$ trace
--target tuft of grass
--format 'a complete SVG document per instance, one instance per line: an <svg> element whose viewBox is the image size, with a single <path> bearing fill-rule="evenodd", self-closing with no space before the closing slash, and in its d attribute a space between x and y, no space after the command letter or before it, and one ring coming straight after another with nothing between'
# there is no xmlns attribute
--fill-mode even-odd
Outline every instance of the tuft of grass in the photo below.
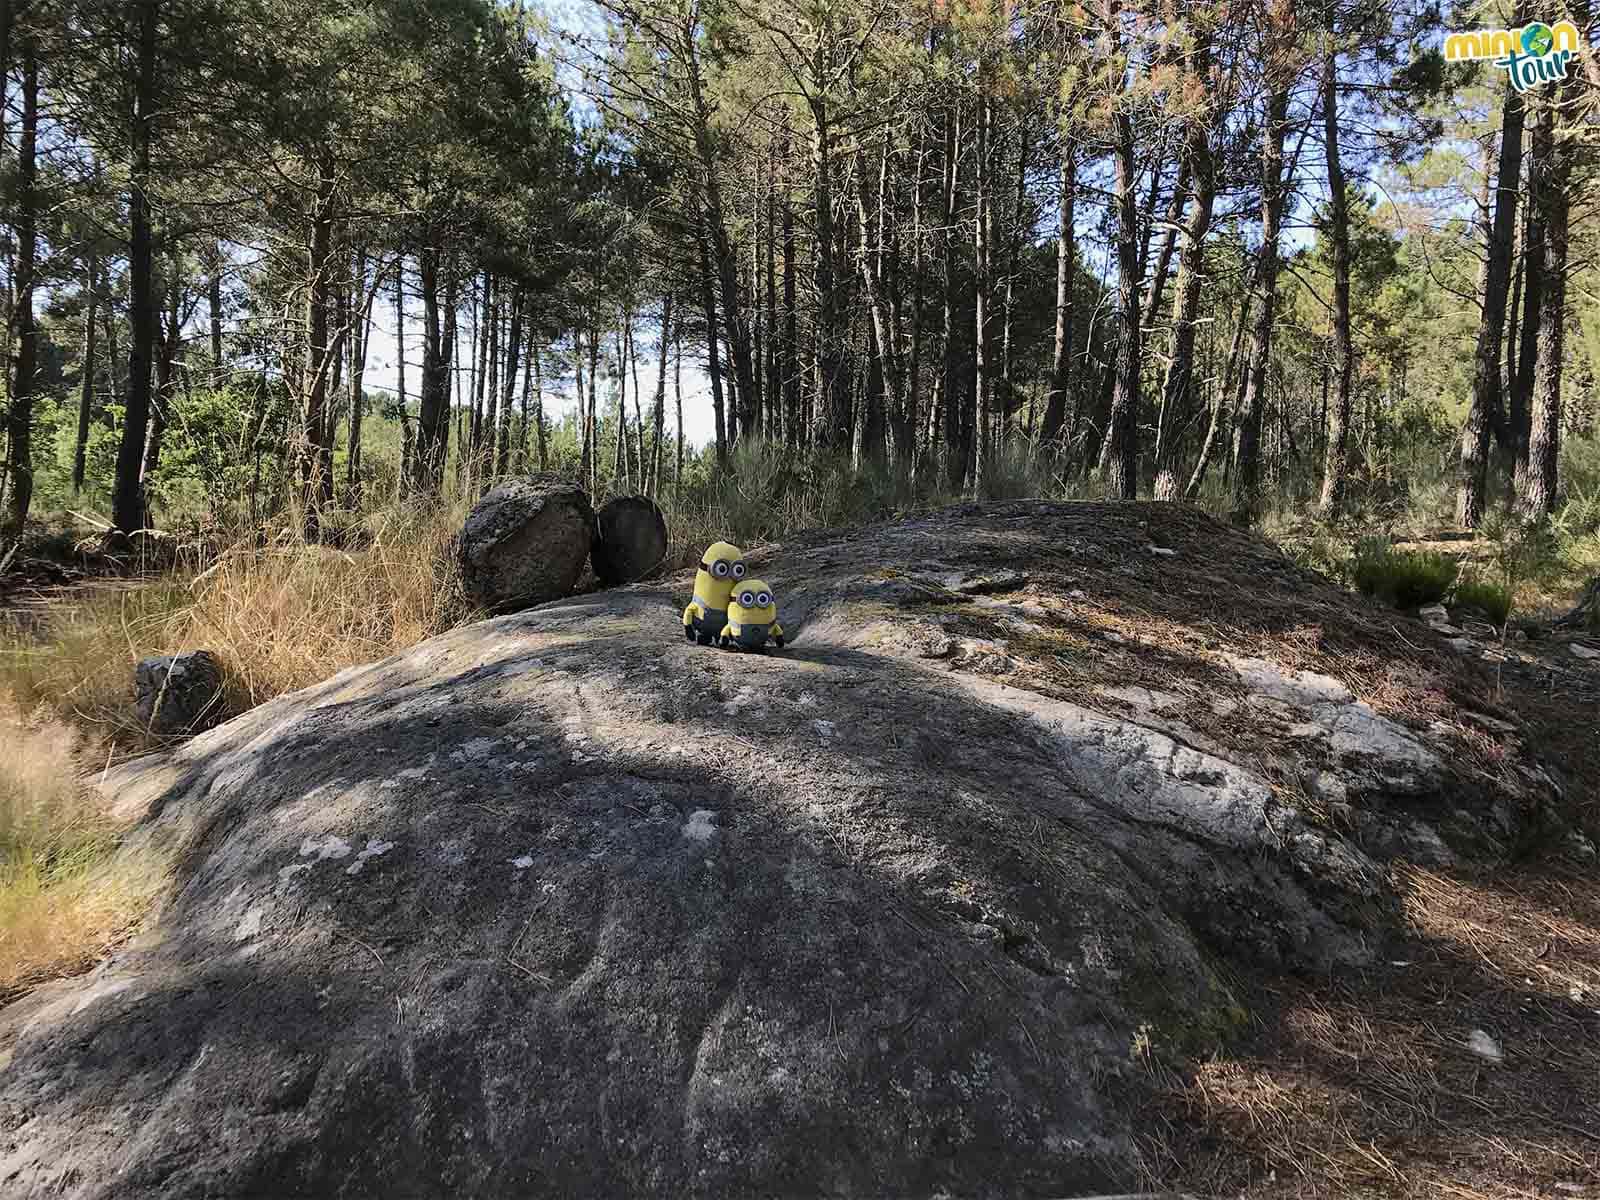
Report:
<svg viewBox="0 0 1600 1200"><path fill-rule="evenodd" d="M78 773L85 743L81 734L59 719L25 720L13 706L0 711L0 730L8 749L0 759L0 999L9 998L47 979L84 970L138 925L167 882L166 863L154 853L119 848L119 831L98 799L82 786Z"/></svg>
<svg viewBox="0 0 1600 1200"><path fill-rule="evenodd" d="M1509 618L1513 602L1512 590L1504 585L1480 581L1468 580L1457 582L1454 593L1454 600L1457 605L1475 610L1488 618L1495 626L1504 626Z"/></svg>
<svg viewBox="0 0 1600 1200"><path fill-rule="evenodd" d="M1411 609L1439 601L1448 594L1457 574L1458 564L1446 556L1433 552L1406 551L1398 549L1386 537L1364 537L1357 542L1348 567L1349 576L1358 591L1402 609Z"/></svg>

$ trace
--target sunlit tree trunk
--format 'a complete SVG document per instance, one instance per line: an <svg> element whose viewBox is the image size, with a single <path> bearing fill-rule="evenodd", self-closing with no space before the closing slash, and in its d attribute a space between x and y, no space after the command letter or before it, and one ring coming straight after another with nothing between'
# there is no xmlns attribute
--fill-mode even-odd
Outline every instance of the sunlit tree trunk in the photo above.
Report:
<svg viewBox="0 0 1600 1200"><path fill-rule="evenodd" d="M1260 466L1260 441L1265 398L1267 364L1270 355L1279 262L1278 244L1284 199L1283 162L1289 87L1282 86L1269 93L1266 105L1266 125L1262 154L1262 244L1258 252L1253 285L1254 304L1243 399L1236 408L1231 473L1231 501L1236 521L1254 522L1259 504Z"/></svg>
<svg viewBox="0 0 1600 1200"><path fill-rule="evenodd" d="M1322 99L1330 233L1333 249L1333 371L1334 395L1328 409L1323 485L1320 504L1323 515L1331 521L1343 515L1349 471L1348 452L1349 430L1352 408L1352 369L1350 273L1351 263L1347 190L1340 155L1337 103L1337 55L1330 47L1325 60L1322 84Z"/></svg>
<svg viewBox="0 0 1600 1200"><path fill-rule="evenodd" d="M98 259L92 250L88 254L84 272L83 295L83 328L81 373L78 418L74 449L72 484L75 493L82 492L85 482L87 442L91 424L97 361L96 317L98 306Z"/></svg>
<svg viewBox="0 0 1600 1200"><path fill-rule="evenodd" d="M1109 498L1134 500L1137 488L1137 416L1140 392L1140 315L1138 229L1134 187L1138 172L1130 118L1125 112L1115 116L1115 199L1118 221L1116 244L1119 274L1117 294L1118 337L1110 414L1099 460Z"/></svg>
<svg viewBox="0 0 1600 1200"><path fill-rule="evenodd" d="M1527 491L1532 409L1545 289L1544 262L1545 240L1543 206L1539 199L1549 161L1553 137L1553 111L1546 106L1538 115L1530 141L1527 218L1524 233L1524 266L1523 307L1515 376L1509 417L1513 447L1512 494L1519 504Z"/></svg>
<svg viewBox="0 0 1600 1200"><path fill-rule="evenodd" d="M660 347L657 385L653 407L654 424L650 472L650 495L659 495L664 426L665 390L669 340L671 335L673 295L669 289L664 296L660 332ZM772 263L769 244L768 276L769 308L772 297L773 285L771 269ZM775 403L778 392L775 384L769 387L769 394ZM769 230L771 224L769 210Z"/></svg>
<svg viewBox="0 0 1600 1200"><path fill-rule="evenodd" d="M992 105L987 95L982 93L986 83L980 66L979 81L980 93L976 123L974 254L975 269L974 296L975 381L972 405L972 424L975 439L969 489L974 497L981 496L990 448L988 442L989 365L988 361L989 221L989 158L992 127Z"/></svg>
<svg viewBox="0 0 1600 1200"><path fill-rule="evenodd" d="M1073 304L1072 283L1075 266L1074 234L1076 179L1076 147L1063 136L1059 171L1060 185L1059 219L1056 242L1056 283L1054 339L1051 363L1050 386L1040 433L1041 441L1048 443L1059 442L1068 431L1067 408L1072 384L1071 377L1073 322Z"/></svg>
<svg viewBox="0 0 1600 1200"><path fill-rule="evenodd" d="M1529 454L1519 506L1530 519L1540 519L1552 513L1557 495L1560 438L1570 202L1569 190L1575 149L1570 131L1554 130L1535 201L1540 207L1543 231L1542 291L1537 341L1537 354L1530 418ZM1559 92L1564 106L1572 99L1571 79Z"/></svg>
<svg viewBox="0 0 1600 1200"><path fill-rule="evenodd" d="M726 467L728 438L722 384L722 375L718 349L719 338L715 297L712 285L710 267L703 230L699 239L701 298L707 332L708 372L711 383L715 425L716 454L719 467Z"/></svg>
<svg viewBox="0 0 1600 1200"><path fill-rule="evenodd" d="M1484 515L1491 426L1501 411L1501 352L1505 329L1507 293L1510 285L1517 200L1520 185L1524 115L1521 94L1508 83L1503 108L1501 141L1495 177L1495 200L1483 270L1482 300L1473 365L1472 398L1460 438L1460 457L1457 476L1457 521L1466 528L1476 528ZM1518 28L1523 22L1526 5L1519 5Z"/></svg>

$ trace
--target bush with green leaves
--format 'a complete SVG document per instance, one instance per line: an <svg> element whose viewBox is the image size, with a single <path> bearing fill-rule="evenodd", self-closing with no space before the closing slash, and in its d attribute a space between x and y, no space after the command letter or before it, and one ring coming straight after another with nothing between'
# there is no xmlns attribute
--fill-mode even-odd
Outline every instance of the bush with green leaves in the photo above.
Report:
<svg viewBox="0 0 1600 1200"><path fill-rule="evenodd" d="M1454 594L1456 606L1473 610L1487 617L1497 626L1503 626L1508 620L1513 602L1512 590L1505 585L1475 580L1467 580L1457 583Z"/></svg>
<svg viewBox="0 0 1600 1200"><path fill-rule="evenodd" d="M1357 542L1347 569L1350 580L1359 591L1401 609L1411 609L1442 600L1449 592L1457 574L1457 563L1453 560L1437 552L1401 550L1384 537L1365 537Z"/></svg>

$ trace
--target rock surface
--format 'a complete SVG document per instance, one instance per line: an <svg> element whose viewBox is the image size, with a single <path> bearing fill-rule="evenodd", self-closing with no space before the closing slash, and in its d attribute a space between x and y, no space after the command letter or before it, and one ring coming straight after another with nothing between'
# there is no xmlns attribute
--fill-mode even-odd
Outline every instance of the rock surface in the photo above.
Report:
<svg viewBox="0 0 1600 1200"><path fill-rule="evenodd" d="M208 651L196 650L176 655L146 658L136 663L134 683L137 716L150 732L164 736L197 732L217 723L225 712L224 675L220 662Z"/></svg>
<svg viewBox="0 0 1600 1200"><path fill-rule="evenodd" d="M1371 959L1398 918L1381 859L1429 836L1444 854L1491 853L1528 833L1552 788L1513 738L1459 718L1454 694L1491 709L1467 662L1440 653L1424 631L1356 650L1370 608L1290 567L1261 544L1178 508L1010 503L807 539L751 557L783 598L789 649L755 658L685 645L676 623L692 577L565 601L468 626L255 710L120 778L128 796L154 796L135 842L173 855L178 885L153 928L90 975L35 995L0 1018L0 1192L15 1197L558 1196L1072 1195L1135 1181L1149 1056L1208 1050L1246 1017L1224 979L1234 970L1317 970ZM1146 554L1156 521L1174 556Z"/></svg>
<svg viewBox="0 0 1600 1200"><path fill-rule="evenodd" d="M517 479L496 485L478 501L465 521L459 539L459 555L464 591L491 612L511 612L570 594L580 576L590 552L595 517L587 495L577 486L555 482Z"/></svg>
<svg viewBox="0 0 1600 1200"><path fill-rule="evenodd" d="M591 561L597 578L606 586L616 586L646 579L660 568L668 547L667 527L664 515L659 507L646 496L615 497L601 507L597 514Z"/></svg>

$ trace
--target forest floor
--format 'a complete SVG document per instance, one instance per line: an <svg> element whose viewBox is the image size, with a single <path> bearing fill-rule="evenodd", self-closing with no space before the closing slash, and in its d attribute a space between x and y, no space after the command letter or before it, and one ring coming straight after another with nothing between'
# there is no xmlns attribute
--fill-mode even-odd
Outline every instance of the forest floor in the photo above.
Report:
<svg viewBox="0 0 1600 1200"><path fill-rule="evenodd" d="M1600 886L1593 863L1535 862L1489 875L1398 866L1393 877L1407 905L1408 936L1374 967L1335 978L1245 983L1252 1027L1229 1051L1169 1079L1166 1126L1155 1138L1161 1181L1202 1195L1266 1197L1600 1197Z"/></svg>

